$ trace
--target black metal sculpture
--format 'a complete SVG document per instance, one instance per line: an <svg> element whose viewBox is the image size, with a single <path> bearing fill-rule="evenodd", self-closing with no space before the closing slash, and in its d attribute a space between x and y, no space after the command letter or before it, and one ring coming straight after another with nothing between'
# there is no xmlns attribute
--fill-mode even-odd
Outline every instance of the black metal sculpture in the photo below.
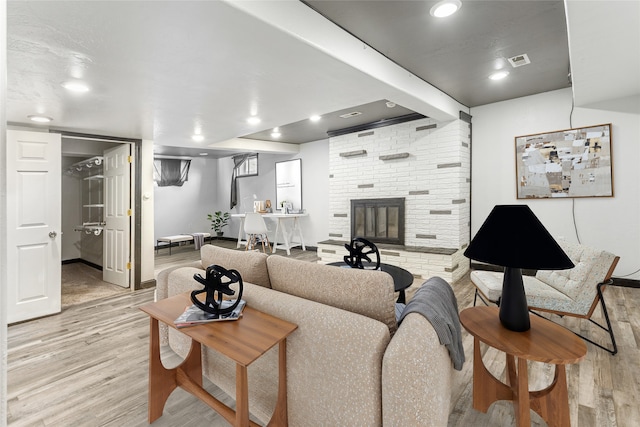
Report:
<svg viewBox="0 0 640 427"><path fill-rule="evenodd" d="M240 273L236 270L228 270L221 266L217 265L210 265L206 270L206 279L199 274L194 274L194 279L204 285L204 289L191 291L191 299L194 304L205 312L212 314L217 318L231 313L240 303L243 291L243 282ZM229 286L234 283L238 283L238 294L233 304L223 307L222 303L224 295L232 296L236 292ZM205 302L200 301L196 296L202 293L206 293ZM229 280L223 282L223 279Z"/></svg>
<svg viewBox="0 0 640 427"><path fill-rule="evenodd" d="M345 248L349 251L349 255L344 256L344 262L348 265L353 268L378 270L380 266L380 255L377 246L373 243L363 238L357 237L351 240L350 244L345 244ZM363 260L367 261L366 266ZM371 260L373 256L376 260Z"/></svg>

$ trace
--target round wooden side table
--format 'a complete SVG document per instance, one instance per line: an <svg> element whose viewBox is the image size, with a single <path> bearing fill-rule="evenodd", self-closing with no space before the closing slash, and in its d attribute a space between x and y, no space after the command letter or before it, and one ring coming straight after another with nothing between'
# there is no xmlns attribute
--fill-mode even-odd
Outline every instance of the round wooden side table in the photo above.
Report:
<svg viewBox="0 0 640 427"><path fill-rule="evenodd" d="M570 426L566 372L565 365L579 362L586 356L587 350L585 342L571 332L552 322L534 315L530 316L531 326L529 331L517 332L506 329L500 322L498 308L481 306L464 309L460 314L461 325L474 337L473 402L474 409L486 413L491 404L498 400L513 400L517 426L530 426L530 409L534 410L551 426ZM527 360L556 364L553 382L546 389L530 392L528 388ZM488 371L483 362L480 350L480 341L506 354L507 378L506 384L497 379Z"/></svg>

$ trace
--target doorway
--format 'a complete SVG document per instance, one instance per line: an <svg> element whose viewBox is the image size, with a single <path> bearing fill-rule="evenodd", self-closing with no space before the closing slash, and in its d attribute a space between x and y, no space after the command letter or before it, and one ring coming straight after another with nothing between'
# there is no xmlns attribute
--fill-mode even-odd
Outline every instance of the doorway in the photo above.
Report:
<svg viewBox="0 0 640 427"><path fill-rule="evenodd" d="M130 283L131 226L131 178L132 172L129 162L132 143L126 142L110 141L94 138L68 136L62 134L62 235L61 308L115 295L129 291ZM118 200L114 199L114 189L118 194Z"/></svg>

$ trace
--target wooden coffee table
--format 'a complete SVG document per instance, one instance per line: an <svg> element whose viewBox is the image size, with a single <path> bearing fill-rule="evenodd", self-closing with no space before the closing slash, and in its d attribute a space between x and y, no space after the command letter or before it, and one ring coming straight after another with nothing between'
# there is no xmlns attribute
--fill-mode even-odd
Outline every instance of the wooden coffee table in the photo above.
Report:
<svg viewBox="0 0 640 427"><path fill-rule="evenodd" d="M513 400L517 426L530 426L530 408L535 411L551 426L570 426L567 386L565 365L578 362L586 356L587 350L584 341L571 332L552 322L534 315L530 316L531 330L524 332L514 332L503 327L499 319L499 311L497 307L478 307L466 308L460 314L460 321L465 328L474 338L473 408L486 413L491 404L498 400ZM527 360L556 364L554 379L550 386L543 390L529 392L528 385ZM480 348L480 341L506 353L507 377L507 385L494 377L483 364Z"/></svg>
<svg viewBox="0 0 640 427"><path fill-rule="evenodd" d="M160 354L159 321L175 328L173 322L191 302L189 292L142 306L140 309L150 316L149 380L148 419L150 424L162 415L165 403L169 396L176 387L181 387L206 403L234 426L259 426L249 420L247 367L276 344L279 344L279 378L277 403L269 425L286 426L288 422L287 417L286 368L286 337L296 330L298 326L254 309L249 306L245 307L241 319L234 321L213 322L207 324L176 329L191 338L191 347L187 356L180 365L172 369L166 369L161 362ZM236 361L236 411L230 408L209 394L202 386L202 372L201 349L202 344Z"/></svg>

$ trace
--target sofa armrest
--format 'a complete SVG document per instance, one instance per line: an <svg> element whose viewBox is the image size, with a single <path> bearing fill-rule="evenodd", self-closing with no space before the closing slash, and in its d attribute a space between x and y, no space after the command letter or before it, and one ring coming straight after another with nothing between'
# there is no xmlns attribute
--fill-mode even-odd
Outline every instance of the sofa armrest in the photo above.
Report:
<svg viewBox="0 0 640 427"><path fill-rule="evenodd" d="M201 261L192 261L194 262L186 263L181 265L170 267L159 272L156 279L156 286L154 300L158 301L169 297L169 275L174 271L181 268L188 267L197 268L203 270ZM168 326L160 321L159 329L160 343L162 345L168 345Z"/></svg>
<svg viewBox="0 0 640 427"><path fill-rule="evenodd" d="M427 319L420 314L410 313L405 318L385 351L382 370L382 394L383 426L414 425L446 426L450 412L453 374L453 366L446 347L440 344L437 334Z"/></svg>
<svg viewBox="0 0 640 427"><path fill-rule="evenodd" d="M171 267L160 271L157 276L156 280L155 301L158 301L169 297L168 290L168 282L169 274L177 269L185 267L189 267L196 268L204 270L201 261L195 261L183 264Z"/></svg>

